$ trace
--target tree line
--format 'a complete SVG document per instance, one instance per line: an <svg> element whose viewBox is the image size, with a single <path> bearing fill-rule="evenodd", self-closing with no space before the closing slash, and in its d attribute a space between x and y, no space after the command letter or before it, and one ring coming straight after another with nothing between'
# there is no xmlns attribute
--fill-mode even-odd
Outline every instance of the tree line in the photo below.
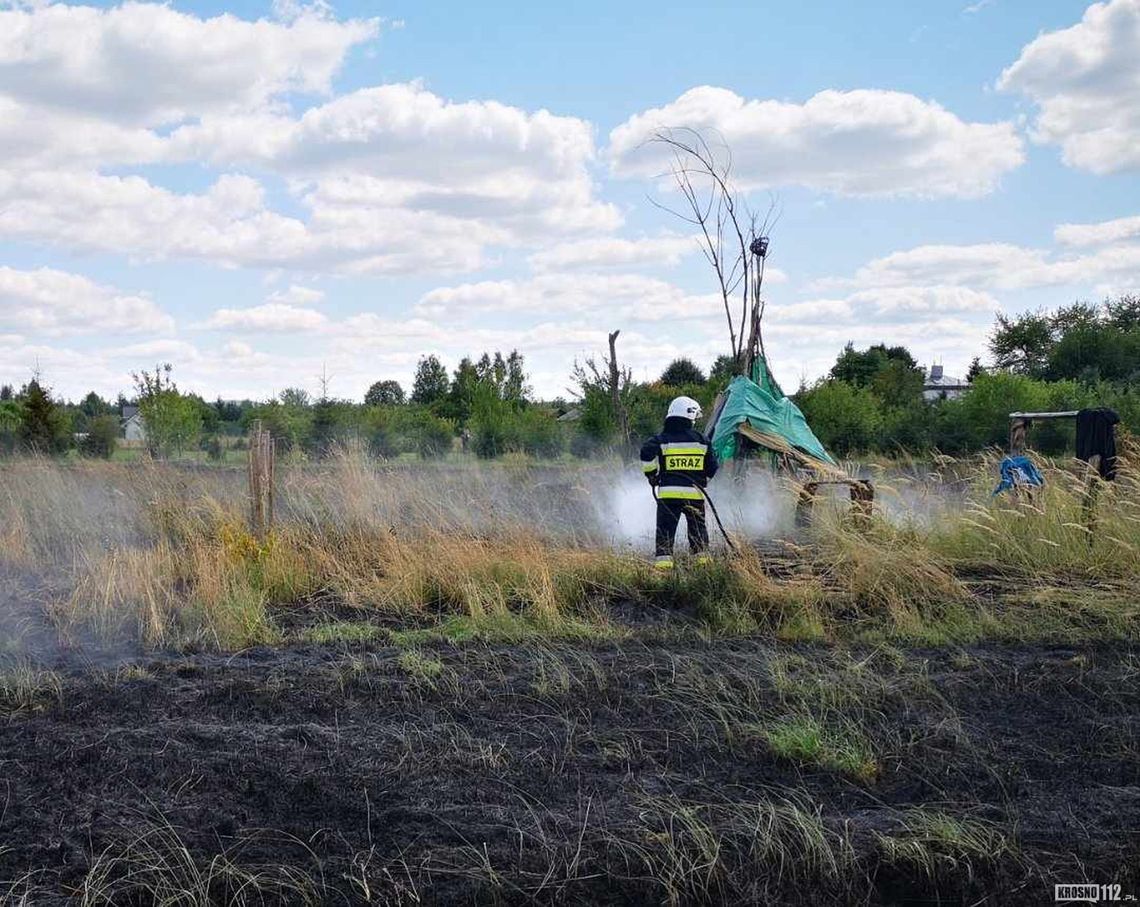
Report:
<svg viewBox="0 0 1140 907"><path fill-rule="evenodd" d="M459 449L486 459L516 452L543 458L630 450L641 438L658 430L670 398L682 393L695 398L708 409L736 372L734 358L722 355L706 372L686 357L670 362L656 381L636 382L611 359L575 361L566 396L545 402L535 399L520 352L464 357L450 373L436 355L421 356L409 391L392 379L378 379L358 402L290 387L266 401L208 401L177 386L169 363L133 375L133 394L109 401L92 392L75 404L56 399L38 375L16 391L12 385L0 386L0 454L28 452L109 457L121 440L123 406L137 406L146 430L145 447L153 457L171 457L193 452L221 460L227 447L237 447L255 419L276 436L281 451L318 459L347 442L364 443L375 456L435 458ZM1125 295L1094 305L1086 303L997 318L988 342L989 368L976 357L969 371L970 389L958 399L924 400L925 372L905 347L877 344L861 350L848 343L827 375L792 395L823 444L837 455L937 451L958 454L1006 443L1009 411L1058 411L1105 404L1118 410L1126 426L1140 424L1140 297ZM1056 423L1037 428L1033 444L1046 452L1062 452L1072 443L1072 427Z"/></svg>

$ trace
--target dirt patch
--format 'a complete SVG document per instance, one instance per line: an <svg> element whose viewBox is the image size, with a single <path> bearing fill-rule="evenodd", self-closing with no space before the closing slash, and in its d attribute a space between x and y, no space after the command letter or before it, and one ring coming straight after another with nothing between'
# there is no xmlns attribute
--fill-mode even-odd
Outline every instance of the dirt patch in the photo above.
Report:
<svg viewBox="0 0 1140 907"><path fill-rule="evenodd" d="M1132 648L981 647L961 650L860 650L780 646L753 639L707 642L690 640L598 646L437 644L409 650L383 646L311 647L148 659L114 667L63 671L59 701L9 716L0 738L0 878L34 888L36 904L71 898L93 874L123 902L150 903L155 889L136 865L161 848L185 851L170 873L199 871L222 853L233 867L261 871L263 883L284 865L305 876L316 902L649 902L1038 904L1051 901L1053 881L1115 882L1140 895L1140 658ZM772 724L823 728L820 754L858 739L874 769L858 777L806 749L794 756L773 747ZM219 903L233 894L224 874L201 883ZM300 888L287 887L269 900L300 898Z"/></svg>

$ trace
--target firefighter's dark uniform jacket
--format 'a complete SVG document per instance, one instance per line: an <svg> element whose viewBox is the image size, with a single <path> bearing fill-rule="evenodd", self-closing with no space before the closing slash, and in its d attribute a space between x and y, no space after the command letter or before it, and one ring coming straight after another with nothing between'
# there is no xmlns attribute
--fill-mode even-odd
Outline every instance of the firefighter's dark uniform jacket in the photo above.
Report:
<svg viewBox="0 0 1140 907"><path fill-rule="evenodd" d="M658 500L703 501L702 489L715 474L719 466L718 461L705 436L694 428L690 420L680 417L665 419L664 431L644 442L640 454L643 470L652 485L656 485Z"/></svg>

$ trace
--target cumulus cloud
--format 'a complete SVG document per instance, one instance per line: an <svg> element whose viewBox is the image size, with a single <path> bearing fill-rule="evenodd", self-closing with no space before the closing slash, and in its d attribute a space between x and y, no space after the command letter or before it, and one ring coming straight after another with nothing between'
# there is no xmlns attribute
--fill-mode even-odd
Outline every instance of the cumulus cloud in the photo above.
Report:
<svg viewBox="0 0 1140 907"><path fill-rule="evenodd" d="M418 82L372 86L324 99L349 50L377 35L379 19L336 21L325 4L287 3L277 11L281 21L247 21L228 14L205 19L161 5L129 2L106 9L61 5L0 9L0 207L0 238L43 240L141 258L197 258L225 266L288 267L359 273L472 270L491 262L493 246L534 246L548 240L612 231L622 222L617 208L598 199L591 171L596 154L592 125L582 119L524 110L493 101L451 101L435 95ZM132 166L184 163L209 166L222 174L207 192L172 191L149 177L122 174ZM288 214L265 200L262 185L279 178L292 202Z"/></svg>
<svg viewBox="0 0 1140 907"><path fill-rule="evenodd" d="M175 323L147 296L128 293L98 284L86 277L49 268L23 271L0 266L0 326L48 335L113 331L135 333L169 331Z"/></svg>
<svg viewBox="0 0 1140 907"><path fill-rule="evenodd" d="M260 108L285 91L326 93L348 50L378 34L378 19L340 21L314 14L301 14L291 22L245 21L227 13L206 20L159 4L131 2L105 9L58 3L30 9L0 9L0 83L5 94L18 101L134 126L171 124L208 113Z"/></svg>
<svg viewBox="0 0 1140 907"><path fill-rule="evenodd" d="M1105 245L1140 238L1140 216L1130 216L1098 223L1084 224L1063 224L1054 229L1054 237L1057 242L1069 246L1080 247Z"/></svg>
<svg viewBox="0 0 1140 907"><path fill-rule="evenodd" d="M324 327L329 320L322 313L305 308L272 302L243 309L225 308L217 309L203 326L208 329L221 330L289 333L314 331Z"/></svg>
<svg viewBox="0 0 1140 907"><path fill-rule="evenodd" d="M840 287L898 287L920 285L958 285L1013 290L1065 285L1106 286L1140 281L1140 243L1120 243L1099 248L1087 254L1059 254L1052 250L1028 248L1006 243L987 243L967 245L924 245L875 259L858 269L852 278L817 280L813 285L816 290ZM1075 229L1057 228L1063 235L1086 237L1105 225L1086 225ZM1104 235L1120 228L1111 227L1098 232Z"/></svg>
<svg viewBox="0 0 1140 907"><path fill-rule="evenodd" d="M323 301L326 295L324 291L309 287L294 284L285 289L273 292L268 296L266 301L270 303L277 303L290 306L302 306L318 304Z"/></svg>
<svg viewBox="0 0 1140 907"><path fill-rule="evenodd" d="M859 290L840 297L814 299L788 304L770 303L765 316L765 337L773 358L772 367L779 376L810 380L828 371L842 347L849 341L862 348L880 342L905 345L920 362L946 361L954 368L961 368L983 349L994 314L1002 308L1000 301L989 293L959 286L904 286Z"/></svg>
<svg viewBox="0 0 1140 907"><path fill-rule="evenodd" d="M430 318L465 318L492 313L506 313L540 315L547 312L576 313L604 311L617 320L653 321L716 318L723 310L723 303L718 295L693 295L666 281L635 274L555 274L538 274L526 280L481 281L434 289L425 294L416 305L416 311Z"/></svg>
<svg viewBox="0 0 1140 907"><path fill-rule="evenodd" d="M648 141L662 129L685 127L721 137L732 152L733 173L738 186L746 189L798 185L821 191L858 196L976 197L991 192L1004 174L1018 167L1024 160L1023 143L1011 123L967 123L941 106L906 93L880 90L822 91L802 104L773 100L748 100L724 88L704 86L691 89L669 104L637 114L611 132L608 152L614 171L619 175L653 177L669 169L668 149Z"/></svg>
<svg viewBox="0 0 1140 907"><path fill-rule="evenodd" d="M214 117L173 132L169 154L175 157L206 160L224 166L252 164L274 170L294 180L315 209L331 212L401 209L497 226L502 233L489 239L522 241L539 228L545 236L614 228L621 222L617 209L596 199L588 168L595 155L592 126L579 118L554 115L544 110L532 113L493 101L449 102L413 82L361 89L305 111L299 118L279 115Z"/></svg>
<svg viewBox="0 0 1140 907"><path fill-rule="evenodd" d="M693 237L666 235L665 236L630 239L616 237L598 237L553 245L531 255L528 262L535 271L555 271L582 268L590 269L646 265L657 267L677 265L685 256L698 251L697 239Z"/></svg>
<svg viewBox="0 0 1140 907"><path fill-rule="evenodd" d="M997 84L1000 89L1024 94L1039 107L1032 135L1037 141L1060 145L1065 163L1100 174L1140 168L1140 0L1112 0L1090 5L1077 25L1040 35L1023 48L1018 59L1002 72Z"/></svg>

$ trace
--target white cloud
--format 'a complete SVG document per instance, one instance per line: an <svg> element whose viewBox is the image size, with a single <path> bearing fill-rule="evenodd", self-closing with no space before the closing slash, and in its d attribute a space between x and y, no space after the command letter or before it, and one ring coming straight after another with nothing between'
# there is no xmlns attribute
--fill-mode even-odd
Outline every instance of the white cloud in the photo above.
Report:
<svg viewBox="0 0 1140 907"><path fill-rule="evenodd" d="M668 170L669 156L663 146L646 141L663 128L687 127L720 136L732 152L733 172L737 185L744 189L799 185L822 191L859 196L975 197L993 191L1001 177L1024 161L1023 143L1011 123L967 123L939 105L905 93L879 90L823 91L801 104L772 100L747 100L727 89L704 86L690 89L672 103L635 115L611 132L608 152L616 174L651 177Z"/></svg>
<svg viewBox="0 0 1140 907"><path fill-rule="evenodd" d="M465 318L492 313L507 313L537 315L552 312L576 314L588 312L605 312L617 325L626 320L651 322L656 321L714 318L724 311L720 296L691 294L668 282L636 274L557 274L540 274L527 280L484 281L437 288L426 293L416 305L416 311L429 318Z"/></svg>
<svg viewBox="0 0 1140 907"><path fill-rule="evenodd" d="M222 347L222 354L236 359L248 359L255 355L253 348L249 344L239 341L229 341Z"/></svg>
<svg viewBox="0 0 1140 907"><path fill-rule="evenodd" d="M997 86L1003 90L1018 92L1030 98L1039 107L1032 134L1037 141L1060 145L1064 161L1071 166L1102 174L1140 168L1140 0L1115 0L1089 5L1078 25L1041 35L1024 47L1018 59L1001 74Z"/></svg>
<svg viewBox="0 0 1140 907"><path fill-rule="evenodd" d="M324 327L329 320L322 314L310 309L278 303L266 303L261 305L243 309L223 308L216 310L203 326L208 329L221 330L289 333L314 331Z"/></svg>
<svg viewBox="0 0 1140 907"><path fill-rule="evenodd" d="M124 332L134 333L167 331L173 328L173 320L159 309L153 300L143 295L130 294L94 282L87 277L48 268L26 271L0 266L0 325L32 332L46 336L73 333Z"/></svg>
<svg viewBox="0 0 1140 907"><path fill-rule="evenodd" d="M839 299L817 299L788 304L769 304L765 313L778 323L829 326L848 323L903 326L914 319L933 320L948 317L978 317L988 321L1001 306L998 300L989 293L952 285L882 287L860 290Z"/></svg>
<svg viewBox="0 0 1140 907"><path fill-rule="evenodd" d="M319 304L325 299L326 293L321 290L294 284L285 289L274 292L267 297L266 301L270 303L277 303L289 306L302 306Z"/></svg>
<svg viewBox="0 0 1140 907"><path fill-rule="evenodd" d="M166 362L177 362L181 364L197 361L201 357L198 349L192 344L185 341L170 339L155 340L125 345L118 345L109 349L107 353L109 358L136 361L142 360L148 364L155 361Z"/></svg>
<svg viewBox="0 0 1140 907"><path fill-rule="evenodd" d="M998 299L987 293L957 286L909 286L861 290L839 298L825 298L789 304L770 304L766 312L764 334L774 372L783 380L813 379L829 371L842 347L849 342L861 348L877 343L902 344L922 363L944 361L951 370L963 371L972 358L982 352L995 313L1003 309Z"/></svg>
<svg viewBox="0 0 1140 907"><path fill-rule="evenodd" d="M696 237L666 235L634 239L614 237L598 237L553 245L531 255L528 260L533 270L540 271L556 271L583 268L589 269L638 266L669 267L677 265L685 256L699 251Z"/></svg>
<svg viewBox="0 0 1140 907"><path fill-rule="evenodd" d="M582 120L541 111L531 113L493 101L447 102L416 82L361 89L304 112L299 118L275 114L212 117L173 132L170 153L174 157L209 161L222 166L255 165L270 168L290 177L315 211L341 217L360 210L385 213L398 209L462 221L486 234L483 240L527 242L537 229L542 236L611 229L621 223L616 207L597 201L588 167L595 155L592 125Z"/></svg>
<svg viewBox="0 0 1140 907"><path fill-rule="evenodd" d="M0 85L4 94L26 103L137 126L171 124L208 113L260 108L286 91L326 93L348 50L378 34L378 20L339 21L313 14L303 14L288 24L263 20L248 22L227 13L205 20L160 4L127 2L107 9L58 3L31 9L0 9Z"/></svg>
<svg viewBox="0 0 1140 907"><path fill-rule="evenodd" d="M1063 224L1054 229L1054 239L1063 245L1079 247L1106 245L1128 240L1140 238L1140 216L1132 216L1091 224Z"/></svg>
<svg viewBox="0 0 1140 907"><path fill-rule="evenodd" d="M1059 240L1075 245L1106 244L1086 254L1061 253L1055 250L1030 248L1004 243L961 245L940 244L920 246L874 259L858 269L853 277L820 279L809 285L810 290L954 285L1006 290L1021 290L1052 286L1087 286L1100 288L1140 283L1140 243L1123 241L1130 238L1128 219L1100 224L1059 226L1056 231Z"/></svg>

